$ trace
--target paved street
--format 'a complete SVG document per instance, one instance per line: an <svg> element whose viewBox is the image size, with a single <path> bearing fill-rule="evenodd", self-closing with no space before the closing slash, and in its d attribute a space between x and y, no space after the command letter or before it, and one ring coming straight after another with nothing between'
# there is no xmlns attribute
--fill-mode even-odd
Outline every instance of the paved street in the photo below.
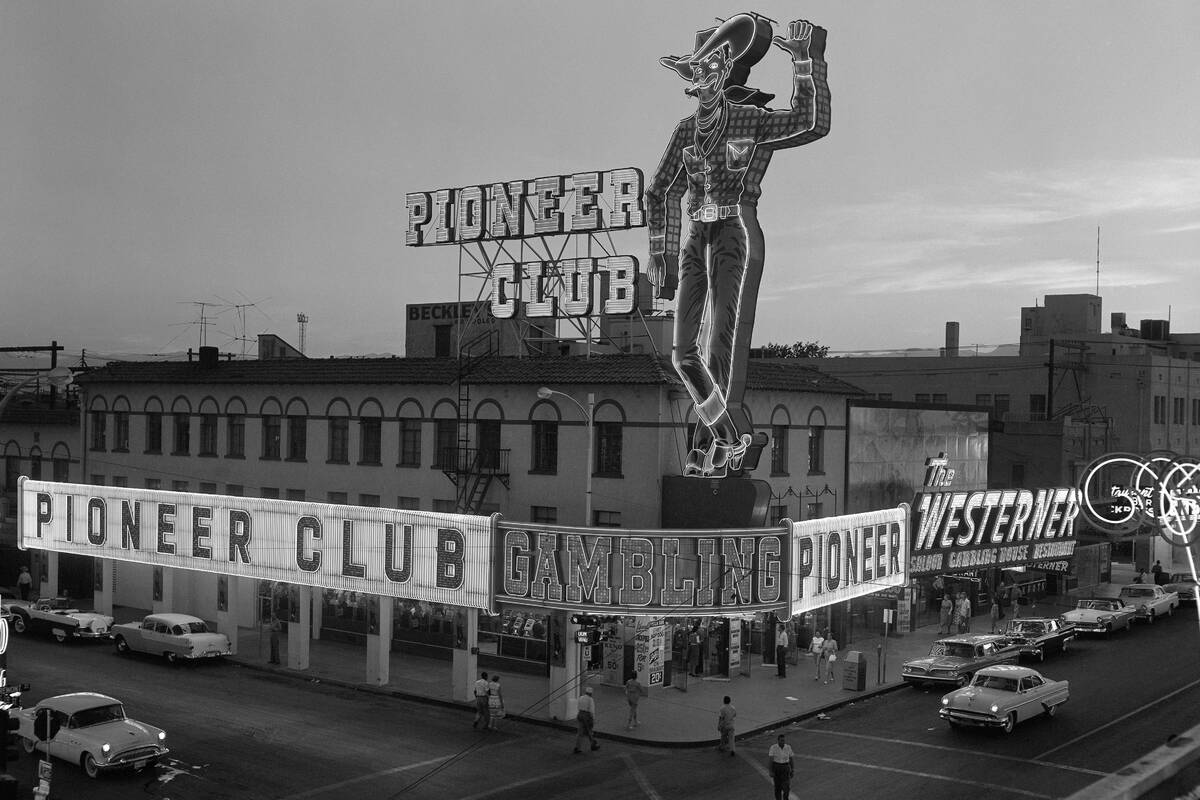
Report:
<svg viewBox="0 0 1200 800"><path fill-rule="evenodd" d="M76 766L55 762L54 797L107 799L140 796L186 800L205 798L333 799L338 798L662 798L770 797L764 754L773 737L766 734L739 743L736 759L705 748L661 748L604 741L599 751L574 757L569 732L533 723L509 722L496 733L474 732L464 711L283 677L229 664L206 663L174 670L154 659L119 659L108 645L58 645L48 640L20 637L10 651L10 676L34 684L26 704L50 694L88 689L105 691L125 701L130 715L167 728L172 752L167 764L138 775L118 774L90 783ZM1191 607L1175 617L1104 640L1086 640L1041 666L1047 675L1072 681L1072 700L1054 720L1038 719L1020 725L1011 737L980 731L953 732L937 718L939 690L900 689L788 727L789 741L797 752L797 796L962 798L1057 797L1077 790L1161 744L1169 734L1200 723L1200 675L1194 667L1199 628ZM24 756L13 771L28 788L36 764Z"/></svg>

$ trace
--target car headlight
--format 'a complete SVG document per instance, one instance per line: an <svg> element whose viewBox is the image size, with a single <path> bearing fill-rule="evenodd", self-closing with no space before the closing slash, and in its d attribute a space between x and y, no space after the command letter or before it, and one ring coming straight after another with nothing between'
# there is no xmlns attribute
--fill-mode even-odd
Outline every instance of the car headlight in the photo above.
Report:
<svg viewBox="0 0 1200 800"><path fill-rule="evenodd" d="M111 745L106 742L101 745L101 751L106 755L111 751Z"/></svg>
<svg viewBox="0 0 1200 800"><path fill-rule="evenodd" d="M1147 611L1148 609L1148 605L1146 604L1142 604L1138 607L1140 611Z"/></svg>
<svg viewBox="0 0 1200 800"><path fill-rule="evenodd" d="M160 742L165 740L165 735L166 737L165 731L159 731L158 735L158 739Z"/></svg>
<svg viewBox="0 0 1200 800"><path fill-rule="evenodd" d="M948 706L950 702L948 697L943 697L941 702L943 706Z"/></svg>
<svg viewBox="0 0 1200 800"><path fill-rule="evenodd" d="M990 708L991 713L996 714L999 710L999 706L995 704L993 704Z"/></svg>

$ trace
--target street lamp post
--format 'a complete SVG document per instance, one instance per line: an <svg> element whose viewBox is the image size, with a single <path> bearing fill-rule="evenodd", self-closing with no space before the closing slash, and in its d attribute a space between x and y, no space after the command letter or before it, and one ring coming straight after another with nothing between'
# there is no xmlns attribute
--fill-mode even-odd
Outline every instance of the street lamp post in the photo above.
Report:
<svg viewBox="0 0 1200 800"><path fill-rule="evenodd" d="M69 368L59 366L44 372L35 373L25 378L13 386L0 400L0 416L20 390L42 378L46 378L53 387L63 388L72 382L72 374Z"/></svg>
<svg viewBox="0 0 1200 800"><path fill-rule="evenodd" d="M586 419L587 451L585 473L586 484L585 493L585 514L584 527L592 525L592 482L594 450L594 419L595 397L594 392L587 392L587 407L571 395L546 387L542 387L537 390L537 396L544 400L556 395L566 398L578 406Z"/></svg>

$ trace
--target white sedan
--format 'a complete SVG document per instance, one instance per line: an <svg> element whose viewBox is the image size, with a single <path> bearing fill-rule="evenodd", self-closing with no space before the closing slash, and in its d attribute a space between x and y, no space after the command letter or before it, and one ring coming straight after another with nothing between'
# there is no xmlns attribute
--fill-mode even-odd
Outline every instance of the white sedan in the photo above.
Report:
<svg viewBox="0 0 1200 800"><path fill-rule="evenodd" d="M20 725L18 732L27 754L37 750L80 766L89 777L95 778L105 771L127 769L139 771L156 763L168 753L163 730L127 717L122 703L113 697L91 692L78 692L46 698L31 708L17 712ZM49 715L52 734L48 742L38 740L34 725L39 714Z"/></svg>

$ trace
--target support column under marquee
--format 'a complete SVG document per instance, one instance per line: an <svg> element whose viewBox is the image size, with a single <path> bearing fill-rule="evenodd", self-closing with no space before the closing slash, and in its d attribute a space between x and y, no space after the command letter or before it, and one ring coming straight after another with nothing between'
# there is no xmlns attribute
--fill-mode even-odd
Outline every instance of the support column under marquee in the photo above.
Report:
<svg viewBox="0 0 1200 800"><path fill-rule="evenodd" d="M240 589L241 579L234 575L223 576L215 576L219 582L222 577L227 579L225 597L225 607L222 611L219 598L216 615L217 625L217 631L226 635L230 642L232 654L237 656L238 650L238 622L240 607L239 598L241 593ZM220 599L220 591L218 587L218 596Z"/></svg>
<svg viewBox="0 0 1200 800"><path fill-rule="evenodd" d="M551 699L547 709L551 719L568 721L576 719L578 711L578 698L582 688L581 681L582 671L581 646L575 642L576 633L581 628L564 619L565 641L563 646L564 662L563 666L550 665L548 695ZM564 611L555 611L551 613L567 616Z"/></svg>
<svg viewBox="0 0 1200 800"><path fill-rule="evenodd" d="M39 597L57 597L59 593L59 554L55 551L43 551L43 556L46 566L45 579L41 581L39 592Z"/></svg>
<svg viewBox="0 0 1200 800"><path fill-rule="evenodd" d="M175 569L166 567L157 567L153 567L161 573L161 584L156 590L152 590L152 598L151 609L152 613L170 612L175 610L173 606L175 575Z"/></svg>
<svg viewBox="0 0 1200 800"><path fill-rule="evenodd" d="M299 586L298 593L299 622L289 622L287 634L287 665L290 669L299 670L308 670L310 663L311 610L313 589L308 586Z"/></svg>
<svg viewBox="0 0 1200 800"><path fill-rule="evenodd" d="M314 591L312 601L313 629L312 638L318 641L321 637L321 630L323 626L323 591Z"/></svg>
<svg viewBox="0 0 1200 800"><path fill-rule="evenodd" d="M390 678L390 662L394 604L391 597L377 597L378 610L376 623L369 631L366 638L367 644L366 683L379 686L386 685Z"/></svg>
<svg viewBox="0 0 1200 800"><path fill-rule="evenodd" d="M452 652L452 696L456 696L465 701L474 702L474 689L473 684L479 673L478 662L478 622L480 610L472 608L464 609L465 625L464 633L465 643L463 647L456 647Z"/></svg>
<svg viewBox="0 0 1200 800"><path fill-rule="evenodd" d="M115 562L111 559L97 559L93 569L98 570L99 586L94 588L93 609L97 612L111 616L113 615L113 582Z"/></svg>

